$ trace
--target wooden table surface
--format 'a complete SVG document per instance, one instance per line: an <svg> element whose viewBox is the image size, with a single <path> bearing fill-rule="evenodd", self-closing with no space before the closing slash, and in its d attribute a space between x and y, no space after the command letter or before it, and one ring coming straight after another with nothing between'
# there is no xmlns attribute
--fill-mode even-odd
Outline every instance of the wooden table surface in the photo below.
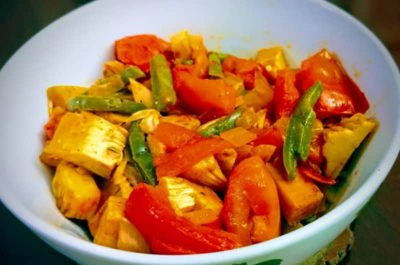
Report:
<svg viewBox="0 0 400 265"><path fill-rule="evenodd" d="M398 158L389 175L378 191L362 212L354 224L355 238L355 244L352 251L342 264L353 265L385 265L400 264L400 158ZM0 68L20 46L41 29L62 15L75 8L89 1L85 0L22 0L18 1L2 0L0 4ZM75 264L74 262L53 250L38 238L24 226L0 203L0 264ZM336 4L340 6L366 24L384 43L394 57L398 65L400 65L400 0L331 0Z"/></svg>

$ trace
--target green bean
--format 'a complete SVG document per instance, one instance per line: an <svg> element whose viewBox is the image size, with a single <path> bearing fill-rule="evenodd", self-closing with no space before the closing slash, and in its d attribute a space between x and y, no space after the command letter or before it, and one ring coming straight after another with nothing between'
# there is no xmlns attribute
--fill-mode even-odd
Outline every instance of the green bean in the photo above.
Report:
<svg viewBox="0 0 400 265"><path fill-rule="evenodd" d="M69 100L67 104L68 111L76 111L80 110L89 111L110 111L122 113L126 114L130 114L135 112L147 108L143 104L134 102L135 101L130 100L113 97L105 97L93 96L81 95L76 97Z"/></svg>

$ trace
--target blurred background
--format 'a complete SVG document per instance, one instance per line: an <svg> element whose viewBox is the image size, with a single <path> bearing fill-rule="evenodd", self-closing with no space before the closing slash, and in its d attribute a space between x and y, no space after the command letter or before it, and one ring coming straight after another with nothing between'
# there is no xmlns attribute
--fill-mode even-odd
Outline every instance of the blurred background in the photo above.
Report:
<svg viewBox="0 0 400 265"><path fill-rule="evenodd" d="M398 158L395 165L384 183L376 194L364 209L352 226L355 233L355 243L351 252L341 264L346 265L385 265L400 264L400 202L398 202L400 189L400 158ZM0 0L0 30L1 34L0 49L0 69L17 49L38 31L59 17L76 8L90 1L81 0ZM53 250L38 238L24 226L0 203L0 264L55 264L60 265L75 264L74 262ZM381 39L396 61L400 66L400 0L330 0L335 4L354 16L369 28Z"/></svg>

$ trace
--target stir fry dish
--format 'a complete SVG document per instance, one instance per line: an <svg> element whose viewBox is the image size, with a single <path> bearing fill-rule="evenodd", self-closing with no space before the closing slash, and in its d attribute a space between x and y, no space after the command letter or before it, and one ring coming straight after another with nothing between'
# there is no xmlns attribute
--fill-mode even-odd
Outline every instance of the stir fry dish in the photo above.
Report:
<svg viewBox="0 0 400 265"><path fill-rule="evenodd" d="M167 41L150 34L128 36L115 41L115 60L105 62L102 77L89 87L71 86L52 86L47 89L49 119L44 127L46 141L39 160L53 168L52 188L57 206L64 217L85 221L95 244L136 252L162 254L183 254L206 253L232 249L270 240L310 222L328 211L326 189L341 183L341 171L356 149L377 126L377 122L364 114L369 108L369 102L358 86L349 76L336 55L324 48L302 61L299 67L290 66L285 59L284 48L279 46L260 49L253 58L241 58L232 54L207 49L201 36L182 31Z"/></svg>

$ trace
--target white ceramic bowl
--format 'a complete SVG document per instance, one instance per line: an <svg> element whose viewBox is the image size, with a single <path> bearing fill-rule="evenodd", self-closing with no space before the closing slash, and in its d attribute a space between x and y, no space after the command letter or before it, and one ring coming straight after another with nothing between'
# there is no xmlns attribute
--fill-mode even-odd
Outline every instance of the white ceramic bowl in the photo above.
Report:
<svg viewBox="0 0 400 265"><path fill-rule="evenodd" d="M324 1L303 0L217 1L206 0L198 1L113 1L109 0L91 3L61 18L35 36L18 51L0 71L0 116L3 123L0 135L2 149L0 191L1 200L19 219L50 245L64 254L82 264L237 264L241 263L254 264L264 261L278 259L284 264L296 264L308 257L335 238L357 215L382 182L393 164L400 148L400 81L398 69L385 48L371 32L350 16ZM186 256L168 256L136 254L103 247L89 242L80 228L63 217L55 206L49 183L50 177L45 167L41 165L37 157L42 147L42 127L47 118L45 90L48 86L59 84L90 85L101 73L102 62L112 57L113 43L118 38L139 33L153 33L166 38L182 29L188 29L192 32L205 36L208 47L247 56L252 55L259 48L279 44L286 46L291 60L297 63L323 47L337 53L352 76L358 73L356 80L365 92L371 103L370 114L375 116L380 125L356 169L355 174L342 202L333 210L310 225L270 241L234 250L216 253ZM275 261L263 264L280 264Z"/></svg>

